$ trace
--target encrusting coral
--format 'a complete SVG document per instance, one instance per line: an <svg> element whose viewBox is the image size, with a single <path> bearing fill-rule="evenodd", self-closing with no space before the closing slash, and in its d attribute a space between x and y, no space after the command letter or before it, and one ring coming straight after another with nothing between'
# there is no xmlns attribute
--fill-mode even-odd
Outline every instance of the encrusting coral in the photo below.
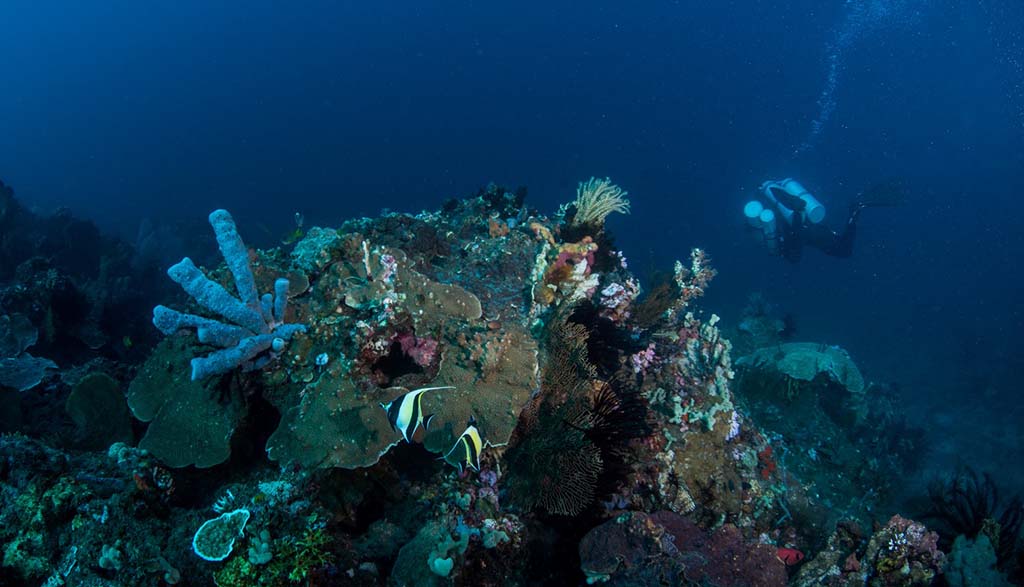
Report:
<svg viewBox="0 0 1024 587"><path fill-rule="evenodd" d="M538 361L533 340L513 321L492 330L482 318L478 298L457 285L439 284L414 271L402 251L373 247L361 238L348 244L349 257L332 267L330 278L319 283L349 284L339 302L354 313L361 340L380 341L379 351L360 350L361 359L351 362L336 361L301 392L299 403L285 410L283 422L268 443L268 453L275 460L351 468L371 465L402 438L391 427L379 405L389 402L408 391L406 387L361 389L353 379L356 371L367 368L365 364L391 352L394 344L429 332L432 351L419 359L434 372L421 386L454 388L426 395L422 401L425 413L435 414L431 430L422 441L428 450L440 454L447 452L472 415L490 447L507 443L519 412L534 387ZM314 322L309 335L316 340L329 335L338 324ZM412 332L391 330L406 323Z"/></svg>

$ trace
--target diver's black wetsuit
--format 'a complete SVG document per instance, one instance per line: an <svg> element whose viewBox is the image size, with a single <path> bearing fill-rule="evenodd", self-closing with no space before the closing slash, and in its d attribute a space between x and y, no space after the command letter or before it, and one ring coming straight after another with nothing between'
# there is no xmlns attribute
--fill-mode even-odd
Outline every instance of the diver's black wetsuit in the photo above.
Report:
<svg viewBox="0 0 1024 587"><path fill-rule="evenodd" d="M784 221L785 215L779 210L775 210L777 218L782 219L782 236L780 246L780 254L790 262L799 262L805 244L818 249L827 255L842 258L851 257L856 234L856 221L864 205L859 203L854 206L841 232L837 232L822 223L814 224L807 221L805 215L805 204L800 198L792 196L780 189L771 188L777 202L793 212L791 224Z"/></svg>

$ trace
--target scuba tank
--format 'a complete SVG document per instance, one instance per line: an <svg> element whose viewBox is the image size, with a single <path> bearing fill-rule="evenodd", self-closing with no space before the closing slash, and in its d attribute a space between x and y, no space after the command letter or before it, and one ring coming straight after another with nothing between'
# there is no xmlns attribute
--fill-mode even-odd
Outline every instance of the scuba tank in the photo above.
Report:
<svg viewBox="0 0 1024 587"><path fill-rule="evenodd" d="M818 224L824 220L826 212L825 207L799 182L790 177L779 181L769 180L761 184L759 189L764 193L765 202L754 200L747 202L744 207L744 215L748 225L757 230L759 238L773 254L781 254L785 232L787 236L791 231L798 231L801 227L793 224ZM779 222L783 222L786 226L780 227Z"/></svg>
<svg viewBox="0 0 1024 587"><path fill-rule="evenodd" d="M753 200L746 203L744 207L744 215L748 225L757 230L758 237L773 254L777 254L780 247L778 230L775 213L771 209L766 209L760 201Z"/></svg>
<svg viewBox="0 0 1024 587"><path fill-rule="evenodd" d="M760 228L760 216L764 209L763 204L757 200L751 200L744 205L744 215L749 225L754 228Z"/></svg>
<svg viewBox="0 0 1024 587"><path fill-rule="evenodd" d="M764 209L759 216L763 235L767 248L774 254L779 254L781 246L775 215L773 211L769 209Z"/></svg>
<svg viewBox="0 0 1024 587"><path fill-rule="evenodd" d="M792 178L788 178L780 181L765 181L760 188L766 197L782 215L787 223L792 223L794 213L798 211L803 213L804 218L812 224L818 224L825 218L826 208L801 184ZM778 190L791 197L789 202L780 202L773 190Z"/></svg>
<svg viewBox="0 0 1024 587"><path fill-rule="evenodd" d="M761 184L761 190L767 199L781 215L787 224L792 224L794 212L802 212L806 220L812 224L816 224L825 218L825 208L807 189L800 181L788 177L779 181L766 181ZM779 202L774 193L775 189L781 192L786 202Z"/></svg>
<svg viewBox="0 0 1024 587"><path fill-rule="evenodd" d="M793 196L801 199L805 203L804 214L808 221L813 224L818 224L825 218L826 210L824 206L801 184L792 178L787 178L781 182L781 189Z"/></svg>

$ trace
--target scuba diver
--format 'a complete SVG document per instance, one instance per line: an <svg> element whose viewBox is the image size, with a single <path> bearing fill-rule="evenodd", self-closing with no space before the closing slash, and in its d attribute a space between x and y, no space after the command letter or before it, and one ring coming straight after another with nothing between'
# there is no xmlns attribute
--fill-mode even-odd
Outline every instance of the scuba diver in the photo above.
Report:
<svg viewBox="0 0 1024 587"><path fill-rule="evenodd" d="M773 254L777 254L794 263L800 260L804 245L811 246L830 256L845 258L852 255L859 215L864 208L871 206L896 205L901 191L893 182L878 185L861 194L851 207L845 224L837 232L824 223L826 209L804 186L794 179L789 178L778 181L770 180L761 185L760 190L764 195L764 201L752 200L745 205L744 212L748 225L760 232L761 239Z"/></svg>

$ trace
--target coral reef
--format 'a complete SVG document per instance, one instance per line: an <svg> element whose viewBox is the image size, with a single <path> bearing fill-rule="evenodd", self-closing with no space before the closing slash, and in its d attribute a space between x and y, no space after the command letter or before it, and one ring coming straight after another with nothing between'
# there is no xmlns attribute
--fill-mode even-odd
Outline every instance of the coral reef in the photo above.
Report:
<svg viewBox="0 0 1024 587"><path fill-rule="evenodd" d="M399 251L371 246L367 240L358 237L347 242L348 259L332 266L331 274L318 280L318 285L338 284L346 292L336 301L344 310L311 322L309 335L316 344L329 344L338 331L354 333L351 346L336 354L344 359L333 362L298 395L302 397L296 406L283 406L284 420L268 444L268 451L274 460L350 468L371 465L400 440L377 405L389 402L409 389L404 387L360 389L356 382L361 374L369 372L391 383L404 375L422 386L454 388L423 397L424 412L436 415L431 430L422 441L427 449L439 454L446 453L472 415L490 446L507 444L520 409L535 386L536 352L533 341L516 322L496 323L484 322L478 298L458 285L440 284L411 269L407 257ZM404 366L410 373L379 373ZM392 354L407 360L393 360Z"/></svg>
<svg viewBox="0 0 1024 587"><path fill-rule="evenodd" d="M942 573L947 557L938 547L938 534L929 531L920 523L896 515L868 538L863 536L856 524L848 523L841 524L829 539L827 547L801 568L793 583L798 586L824 585L842 587L858 585L883 586L929 586Z"/></svg>
<svg viewBox="0 0 1024 587"><path fill-rule="evenodd" d="M912 423L890 388L879 384L868 385L848 354L838 347L809 343L785 343L755 351L736 360L738 375L735 388L738 405L772 442L771 452L758 454L762 472L767 475L780 466L783 474L796 476L813 492L826 497L824 503L830 511L800 512L793 505L788 483L777 485L780 499L793 515L825 516L811 540L816 543L824 541L830 528L843 519L856 519L865 525L871 522L874 508L903 490L902 475L916 468L925 445L923 430Z"/></svg>
<svg viewBox="0 0 1024 587"><path fill-rule="evenodd" d="M512 514L494 516L500 511L495 487L485 482L478 484L451 482L442 484L440 499L427 520L412 539L403 546L398 553L389 582L393 585L443 585L447 583L444 579L457 576L464 583L493 581L496 576L510 580L520 573L512 563L517 553L525 543L525 529L516 516ZM479 575L479 579L474 582L472 575Z"/></svg>
<svg viewBox="0 0 1024 587"><path fill-rule="evenodd" d="M240 508L230 512L226 512L215 518L208 520L201 525L193 537L192 548L196 555L207 561L222 561L230 555L236 539L243 535L244 529L251 515L248 509Z"/></svg>
<svg viewBox="0 0 1024 587"><path fill-rule="evenodd" d="M860 532L878 512L876 488L897 483L910 462L911 427L901 425L891 389L867 383L843 350L816 344L777 344L778 326L763 307L748 339L749 353L735 361L719 317L695 306L716 275L705 250L693 249L646 292L613 242L605 217L630 209L623 190L603 179L581 183L576 200L549 218L524 205L525 192L490 184L469 199L448 201L440 211L351 219L337 228L300 226L280 249L247 249L227 212L209 215L222 257L203 268L186 257L167 272L183 291L153 311L153 323L165 338L104 360L83 352L50 376L34 377L25 392L5 391L23 412L8 429L34 432L47 443L18 434L0 435L0 584L284 586L295 585L566 585L603 582L613 585L783 585L792 574L801 585L926 585L944 567L937 534L896 515L869 537ZM952 568L965 577L984 573L1019 525L1009 513L995 533L988 496L964 497L955 485L941 494L948 510L964 513L962 526L986 528L959 542ZM30 342L70 323L29 314L8 287L0 329L2 360L22 360ZM479 468L457 467L444 459L471 422L480 435ZM415 424L396 431L384 405L424 387L406 421ZM26 215L7 194L0 209L0 225ZM59 276L52 284L81 292L83 281ZM27 284L41 274L20 260ZM870 442L888 454L871 455Z"/></svg>
<svg viewBox="0 0 1024 587"><path fill-rule="evenodd" d="M82 364L103 355L135 360L144 355L149 342L156 340L148 321L137 319L156 297L165 294L160 280L154 278L155 266L145 263L137 263L133 249L126 243L103 235L93 223L73 217L65 208L47 216L35 214L18 203L13 188L0 182L0 316L20 314L27 318L38 333L32 355L46 357L61 365ZM13 355L0 353L0 359Z"/></svg>
<svg viewBox="0 0 1024 587"><path fill-rule="evenodd" d="M152 452L170 467L184 467L190 465L209 467L222 463L230 456L230 443L233 432L247 411L244 400L238 391L233 389L223 394L217 391L220 383L215 377L201 382L190 378L189 362L194 353L190 343L182 337L171 337L159 344L131 382L126 393L128 404L135 418L150 423L138 446Z"/></svg>
<svg viewBox="0 0 1024 587"><path fill-rule="evenodd" d="M748 296L747 304L743 309L740 321L730 339L738 356L745 356L756 350L775 346L787 341L788 337L792 335L792 324L787 322L786 317L778 316L776 307L760 292L755 292Z"/></svg>
<svg viewBox="0 0 1024 587"><path fill-rule="evenodd" d="M83 377L73 388L65 403L65 409L76 425L75 445L87 450L105 450L115 442L130 442L133 438L131 419L123 394L117 381L105 373L97 371Z"/></svg>
<svg viewBox="0 0 1024 587"><path fill-rule="evenodd" d="M976 561L982 552L990 548L995 556L994 563L1001 571L1013 576L1022 573L1021 560L1024 555L1024 537L1021 532L1024 519L1024 504L1018 495L1003 503L998 488L989 473L978 474L973 468L962 466L947 477L933 480L928 487L930 506L924 517L935 520L944 546L956 550L954 543L960 542L960 551L971 549L972 557L961 556L958 561L965 564L968 558Z"/></svg>
<svg viewBox="0 0 1024 587"><path fill-rule="evenodd" d="M955 540L950 553L948 563L944 573L947 584L951 587L965 587L975 585L984 585L994 587L999 587L1012 585L998 569L996 551L987 535L982 534L973 539L960 535Z"/></svg>
<svg viewBox="0 0 1024 587"><path fill-rule="evenodd" d="M548 358L541 382L540 391L523 411L512 445L506 456L509 466L516 474L509 489L514 499L525 509L541 508L549 513L563 515L577 515L593 503L598 480L604 465L600 450L588 436L586 425L592 414L594 392L599 388L596 372L586 359L586 332L584 326L563 321L552 326L553 330L548 336Z"/></svg>
<svg viewBox="0 0 1024 587"><path fill-rule="evenodd" d="M47 369L57 369L57 364L48 359L35 357L24 351L37 342L37 331L23 314L11 315L0 315L0 388L7 387L19 391L25 391L39 384L46 373Z"/></svg>
<svg viewBox="0 0 1024 587"><path fill-rule="evenodd" d="M641 512L625 513L591 530L580 542L580 556L584 573L590 583L600 582L609 585L703 585L765 587L787 585L786 565L778 558L774 547L745 541L736 526L726 525L708 534L690 520L672 512L660 511L649 515Z"/></svg>
<svg viewBox="0 0 1024 587"><path fill-rule="evenodd" d="M787 343L779 346L761 349L740 359L736 365L756 369L768 369L790 378L798 385L802 382L811 382L820 376L825 377L844 388L851 394L862 394L865 389L864 378L846 351L838 347L812 343Z"/></svg>

